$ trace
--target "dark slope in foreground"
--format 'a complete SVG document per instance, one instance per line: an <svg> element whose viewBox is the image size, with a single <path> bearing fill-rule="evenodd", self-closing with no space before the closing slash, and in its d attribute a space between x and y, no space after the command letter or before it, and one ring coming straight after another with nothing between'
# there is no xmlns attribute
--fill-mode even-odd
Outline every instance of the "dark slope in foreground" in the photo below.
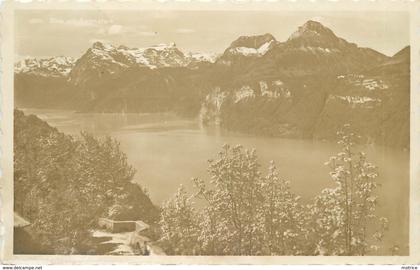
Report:
<svg viewBox="0 0 420 270"><path fill-rule="evenodd" d="M131 182L136 171L128 164L125 156L119 149L118 143L109 138L96 138L86 133L77 138L61 133L33 115L26 116L20 110L15 110L14 129L14 210L31 223L27 229L31 234L42 246L49 247L57 254L65 254L75 249L77 254L89 248L89 230L96 227L98 217L109 217L115 220L142 220L153 225L159 217L159 210L152 203L148 196L139 185ZM40 252L35 249L34 253Z"/></svg>

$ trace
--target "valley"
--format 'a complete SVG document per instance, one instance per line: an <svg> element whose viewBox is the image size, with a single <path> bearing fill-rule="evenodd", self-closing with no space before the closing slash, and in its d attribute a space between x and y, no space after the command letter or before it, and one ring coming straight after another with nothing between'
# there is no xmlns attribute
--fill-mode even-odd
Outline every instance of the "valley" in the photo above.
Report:
<svg viewBox="0 0 420 270"><path fill-rule="evenodd" d="M279 41L270 33L237 37L220 54L185 51L174 43L152 45L143 49L96 41L79 57L55 56L39 59L26 57L15 64L14 90L15 106L15 161L16 211L35 223L31 225L49 246L55 246L54 241L64 241L55 248L58 253L71 252L76 245L80 253L92 244L85 241L86 233L96 232L93 240L105 245L117 246L117 254L136 254L127 244L127 235L111 235L97 230L96 219L106 218L125 221L143 220L152 226L153 240L158 240L168 255L232 255L283 255L408 254L409 211L410 119L410 46L401 49L396 55L388 56L372 49L361 47L336 35L332 30L318 22L309 20L292 32L286 40ZM348 237L351 220L339 238L345 248L334 248L343 224L335 224L337 216L348 222L339 210L347 205L347 180L356 183L350 193L361 198L353 200L360 223L372 217L386 233L380 246L365 247L366 234L364 226L359 226L361 238L359 250L353 251ZM232 240L233 250L225 250L224 229L234 237L259 226L263 237L273 237L262 216L274 223L280 222L278 236L291 239L291 247L274 251L265 239L258 242L265 246L260 250L250 243L245 251L241 241ZM66 228L61 208L67 209L80 235L72 234ZM198 236L207 235L219 240L220 247L215 250ZM276 215L267 211L267 204L279 195ZM227 221L214 232L210 219ZM374 239L379 231L370 223L366 228L376 233L366 236ZM44 194L49 195L42 204L33 206L31 202L42 199ZM28 199L23 196L29 189L38 191ZM203 200L209 194L215 197L213 201ZM344 146L337 145L337 138L341 143L351 137ZM180 227L178 218L188 221ZM48 216L48 223L40 219L42 215ZM205 184L214 187L205 193ZM255 239L242 236L243 240L251 242ZM233 217L232 212L239 213L243 218ZM57 224L61 231L50 230ZM324 245L325 241L332 243L333 248ZM338 132L349 128L347 135ZM191 197L197 205L192 206Z"/></svg>
<svg viewBox="0 0 420 270"><path fill-rule="evenodd" d="M250 134L285 138L334 140L336 129L346 123L351 124L362 137L362 143L373 143L407 149L409 148L409 101L410 51L408 46L390 58L370 48L362 48L335 35L330 29L315 21L308 21L300 27L284 42L277 41L271 34L239 37L221 54L216 57L207 53L195 54L184 52L173 43L166 45L162 44L146 48L129 48L96 42L77 60L62 57L43 60L26 59L16 64L15 89L15 105L23 108L66 109L89 113L148 113L171 112L183 117L198 118L206 125L218 125L227 130Z"/></svg>

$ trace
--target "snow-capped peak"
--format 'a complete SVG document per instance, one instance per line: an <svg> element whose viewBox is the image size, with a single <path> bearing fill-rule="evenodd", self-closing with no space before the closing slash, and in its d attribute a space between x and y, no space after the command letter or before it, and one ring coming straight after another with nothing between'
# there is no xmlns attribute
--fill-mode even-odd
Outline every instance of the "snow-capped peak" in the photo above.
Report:
<svg viewBox="0 0 420 270"><path fill-rule="evenodd" d="M105 61L122 66L145 66L150 68L154 68L176 66L184 66L188 64L185 55L177 49L175 43L163 44L159 44L148 47L140 48L131 48L122 45L115 48L113 45L100 42L95 42L88 53L88 57L94 59L101 61Z"/></svg>
<svg viewBox="0 0 420 270"><path fill-rule="evenodd" d="M303 37L304 38L323 37L337 39L337 38L333 32L333 31L326 27L321 24L320 22L310 20L298 28L298 30L293 33L289 38L289 41Z"/></svg>
<svg viewBox="0 0 420 270"><path fill-rule="evenodd" d="M230 47L226 50L224 56L234 55L249 56L260 57L264 55L271 49L277 45L278 43L274 37L271 34L267 33L262 35L246 36L241 36L237 39L231 43Z"/></svg>
<svg viewBox="0 0 420 270"><path fill-rule="evenodd" d="M111 44L106 43L98 41L97 41L93 43L92 48L92 49L101 50L107 50L107 51L115 49Z"/></svg>
<svg viewBox="0 0 420 270"><path fill-rule="evenodd" d="M275 42L277 40L270 34L269 33L262 35L246 36L242 36L235 40L230 46L230 48L243 47L252 48L256 49L260 47L264 44L268 42L273 41Z"/></svg>
<svg viewBox="0 0 420 270"><path fill-rule="evenodd" d="M229 51L231 54L249 56L262 56L266 54L275 44L276 43L275 40L271 40L262 44L261 46L257 48L247 47L238 47L230 48Z"/></svg>
<svg viewBox="0 0 420 270"><path fill-rule="evenodd" d="M187 57L176 47L175 43L171 43L169 44L159 44L148 47L142 48L126 48L117 50L122 54L127 57L133 63L134 63L146 66L150 68L169 67L173 67L186 66L188 63Z"/></svg>
<svg viewBox="0 0 420 270"><path fill-rule="evenodd" d="M172 49L176 48L176 44L173 42L172 42L168 44L164 43L159 44L150 46L151 47L146 48L146 49L163 50Z"/></svg>
<svg viewBox="0 0 420 270"><path fill-rule="evenodd" d="M128 65L129 66L145 66L153 69L163 67L180 67L187 66L192 62L207 62L214 63L218 55L210 53L185 53L178 49L174 42L168 44L164 43L141 48L131 48L122 45L117 47L112 46L112 45L99 42L95 42L92 47L91 50L95 58L106 60L122 66Z"/></svg>
<svg viewBox="0 0 420 270"><path fill-rule="evenodd" d="M93 50L112 51L114 50L121 51L133 50L144 51L148 49L157 50L162 50L175 49L177 45L173 42L169 43L170 44L163 43L141 48L129 48L128 46L122 45L115 47L111 44L98 41L97 41L93 43L92 48Z"/></svg>
<svg viewBox="0 0 420 270"><path fill-rule="evenodd" d="M107 43L96 41L92 45L83 56L76 61L72 58L62 56L43 59L27 58L16 63L15 68L15 73L27 73L53 77L64 77L69 76L70 81L78 82L80 77L84 74L87 74L89 70L96 74L100 74L100 76L106 76L112 74L116 74L127 68L134 67L147 67L153 69L167 67L190 67L189 63L206 62L215 63L217 56L216 54L197 53L184 53L176 47L176 43L163 44L159 44L148 47L140 48L132 48L122 45L117 47Z"/></svg>
<svg viewBox="0 0 420 270"><path fill-rule="evenodd" d="M25 73L39 75L43 76L60 77L67 76L70 72L75 63L75 59L71 57L61 56L54 57L43 59L38 59L31 57L27 57L19 61L15 65L15 73Z"/></svg>
<svg viewBox="0 0 420 270"><path fill-rule="evenodd" d="M192 61L200 62L204 62L215 63L219 55L216 53L206 53L192 52L188 52L190 53L186 53Z"/></svg>

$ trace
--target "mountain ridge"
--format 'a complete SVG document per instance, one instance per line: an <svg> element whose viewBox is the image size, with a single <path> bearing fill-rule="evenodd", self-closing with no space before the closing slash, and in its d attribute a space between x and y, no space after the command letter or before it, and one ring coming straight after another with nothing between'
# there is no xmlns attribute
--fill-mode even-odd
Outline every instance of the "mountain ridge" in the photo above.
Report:
<svg viewBox="0 0 420 270"><path fill-rule="evenodd" d="M185 53L174 44L154 46L140 49L96 43L79 58L68 75L60 78L40 77L35 74L18 73L15 77L16 104L20 106L52 108L63 107L86 112L148 112L171 111L190 117L198 117L206 124L219 124L229 130L283 137L331 139L336 129L346 122L363 123L367 125L357 127L366 137L366 141L380 141L384 144L408 147L408 132L402 124L410 122L406 107L409 102L409 73L410 51L409 46L390 57L369 48L362 48L335 35L333 31L317 22L309 21L300 27L285 42L279 42L269 33L252 36L242 36L233 41L219 57ZM393 126L400 127L405 139L385 138L383 133L372 133L369 128L374 127L380 129L382 124L393 130Z"/></svg>
<svg viewBox="0 0 420 270"><path fill-rule="evenodd" d="M76 84L84 80L75 78L81 73L78 69L85 71L89 68L82 65L86 60L94 69L98 64L110 68L100 71L92 71L96 77L117 73L126 68L136 66L147 67L153 69L167 67L184 67L197 68L201 62L231 65L231 57L253 58L267 56L266 58L277 58L276 62L291 62L281 56L285 54L293 54L298 58L304 54L327 54L336 53L340 50L349 51L354 54L361 54L361 59L366 58L375 62L387 60L387 56L371 48L361 48L356 45L336 36L332 30L313 20L309 20L292 33L285 42L279 42L270 32L260 35L240 36L229 45L219 57L213 54L184 52L176 47L175 43L154 45L142 48L130 48L124 45L114 46L110 44L98 41L94 43L77 60L73 60L71 65L67 65L65 71L53 72L53 63L48 65L47 59L38 59L38 63L44 63L45 67L43 72L37 68L40 64L32 64L28 62L25 66L21 60L15 64L15 73L29 73L47 76L67 76ZM57 62L60 57L49 57L50 61Z"/></svg>
<svg viewBox="0 0 420 270"><path fill-rule="evenodd" d="M58 56L54 57L38 59L33 57L27 57L19 61L15 65L15 73L27 73L36 74L44 76L61 77L67 76L71 70L74 66L76 61L74 58L66 56Z"/></svg>

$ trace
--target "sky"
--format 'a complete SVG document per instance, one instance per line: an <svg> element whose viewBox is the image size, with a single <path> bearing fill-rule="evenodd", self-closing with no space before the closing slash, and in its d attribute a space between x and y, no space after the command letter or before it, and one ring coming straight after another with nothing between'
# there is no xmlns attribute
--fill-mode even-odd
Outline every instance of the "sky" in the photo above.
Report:
<svg viewBox="0 0 420 270"><path fill-rule="evenodd" d="M27 56L38 57L45 57L65 55L78 58L96 41L103 41L117 46L122 45L130 47L146 47L162 43L176 42L177 47L185 51L222 53L234 40L243 35L255 35L270 33L279 41L285 41L300 26L309 20L319 21L325 26L330 28L338 36L355 43L362 47L369 47L390 56L409 44L409 17L407 13L401 12L349 12L255 11L187 11L161 10L133 11L77 10L21 10L16 12L15 37L16 54L20 59Z"/></svg>

